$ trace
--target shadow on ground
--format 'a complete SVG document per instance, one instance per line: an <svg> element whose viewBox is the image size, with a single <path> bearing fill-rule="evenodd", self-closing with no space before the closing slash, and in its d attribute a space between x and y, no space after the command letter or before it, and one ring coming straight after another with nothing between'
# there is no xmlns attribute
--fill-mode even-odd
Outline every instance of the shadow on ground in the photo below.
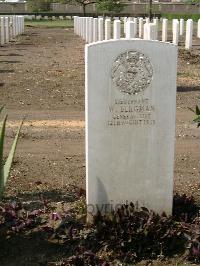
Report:
<svg viewBox="0 0 200 266"><path fill-rule="evenodd" d="M200 91L200 86L178 86L177 88L177 92L189 92L196 91Z"/></svg>

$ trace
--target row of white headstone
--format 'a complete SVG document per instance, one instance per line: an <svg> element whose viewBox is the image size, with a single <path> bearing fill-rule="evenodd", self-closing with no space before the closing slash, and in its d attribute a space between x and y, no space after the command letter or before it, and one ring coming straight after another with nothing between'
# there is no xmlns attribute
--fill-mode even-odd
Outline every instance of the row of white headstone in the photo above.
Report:
<svg viewBox="0 0 200 266"><path fill-rule="evenodd" d="M71 17L69 16L57 16L59 17L53 16L49 16L33 15L27 15L24 17L28 20L44 20L42 19L47 20L60 20L71 19Z"/></svg>
<svg viewBox="0 0 200 266"><path fill-rule="evenodd" d="M74 16L74 32L82 37L88 43L112 39L112 20L109 18L103 19L102 17L98 18L88 17L82 17ZM137 37L142 38L146 40L158 40L159 18L154 18L152 23L148 18L143 19L142 17L138 18L129 18L125 17L123 20L124 30L123 28L124 34L126 39L136 38ZM185 48L189 50L192 46L193 32L193 19L188 19L185 24L184 19L172 19L172 43L178 46L179 40L179 36L184 36L184 29L186 23L185 36ZM113 23L113 39L120 39L122 35L121 30L121 20L115 19ZM168 19L164 18L162 20L162 41L167 43L168 39ZM197 24L197 37L200 38L200 18Z"/></svg>
<svg viewBox="0 0 200 266"><path fill-rule="evenodd" d="M15 16L1 16L0 19L0 28L1 46L2 46L6 44L11 40L24 32L24 16L19 16L13 15Z"/></svg>

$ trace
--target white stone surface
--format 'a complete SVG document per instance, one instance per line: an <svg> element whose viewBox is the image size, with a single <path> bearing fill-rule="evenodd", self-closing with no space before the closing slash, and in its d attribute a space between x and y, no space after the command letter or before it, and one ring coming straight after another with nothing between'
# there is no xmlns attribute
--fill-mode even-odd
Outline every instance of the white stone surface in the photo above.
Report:
<svg viewBox="0 0 200 266"><path fill-rule="evenodd" d="M158 27L159 25L158 24L159 22L157 17L153 19L153 22L155 26L155 31L154 35L155 33L154 40L158 40Z"/></svg>
<svg viewBox="0 0 200 266"><path fill-rule="evenodd" d="M178 45L179 37L179 21L176 19L174 19L173 22L173 33L172 31L173 35L172 42L174 45Z"/></svg>
<svg viewBox="0 0 200 266"><path fill-rule="evenodd" d="M13 17L11 17L13 16L9 17L9 39L11 40L13 37L13 29L12 25L13 21Z"/></svg>
<svg viewBox="0 0 200 266"><path fill-rule="evenodd" d="M98 40L98 18L94 18L93 25L93 42L97 42Z"/></svg>
<svg viewBox="0 0 200 266"><path fill-rule="evenodd" d="M116 40L121 38L121 21L119 20L114 20L113 33L113 39L115 39Z"/></svg>
<svg viewBox="0 0 200 266"><path fill-rule="evenodd" d="M90 17L89 20L89 43L93 42L93 17Z"/></svg>
<svg viewBox="0 0 200 266"><path fill-rule="evenodd" d="M162 21L162 40L163 42L167 42L168 36L168 19L164 18Z"/></svg>
<svg viewBox="0 0 200 266"><path fill-rule="evenodd" d="M142 38L143 36L143 19L141 16L139 19L139 38Z"/></svg>
<svg viewBox="0 0 200 266"><path fill-rule="evenodd" d="M184 33L184 19L180 19L180 35L182 36Z"/></svg>
<svg viewBox="0 0 200 266"><path fill-rule="evenodd" d="M133 20L132 20L134 23L134 30L135 38L138 32L137 28L138 22L137 18L133 18Z"/></svg>
<svg viewBox="0 0 200 266"><path fill-rule="evenodd" d="M126 32L126 36L125 34L126 38L127 39L135 38L136 36L135 26L135 22L131 21L127 21L129 22L126 22L126 28L127 26Z"/></svg>
<svg viewBox="0 0 200 266"><path fill-rule="evenodd" d="M190 49L192 47L192 43L193 27L193 21L192 19L188 19L186 23L186 32L185 47L186 49Z"/></svg>
<svg viewBox="0 0 200 266"><path fill-rule="evenodd" d="M98 209L102 212L106 212L116 208L121 204L128 202L138 203L139 206L144 206L159 213L165 212L170 215L172 211L173 185L174 147L175 131L176 87L177 47L169 43L154 41L145 41L140 39L124 40L112 40L86 45L86 173L87 201L88 214L94 214ZM141 91L136 94L132 93L140 87Z"/></svg>
<svg viewBox="0 0 200 266"><path fill-rule="evenodd" d="M1 45L3 46L5 43L5 22L4 17L1 17Z"/></svg>
<svg viewBox="0 0 200 266"><path fill-rule="evenodd" d="M13 26L12 24L13 30L13 37L17 36L16 35L16 16L13 16Z"/></svg>
<svg viewBox="0 0 200 266"><path fill-rule="evenodd" d="M104 40L104 36L103 25L104 21L103 18L99 18L98 21L98 41L103 41Z"/></svg>
<svg viewBox="0 0 200 266"><path fill-rule="evenodd" d="M197 37L200 38L200 20L199 18L197 25Z"/></svg>
<svg viewBox="0 0 200 266"><path fill-rule="evenodd" d="M86 41L88 44L89 40L89 19L91 18L87 17L86 20Z"/></svg>
<svg viewBox="0 0 200 266"><path fill-rule="evenodd" d="M85 36L85 19L83 16L81 19L81 36L84 40Z"/></svg>
<svg viewBox="0 0 200 266"><path fill-rule="evenodd" d="M105 21L105 40L107 40L111 39L111 20L107 18Z"/></svg>
<svg viewBox="0 0 200 266"><path fill-rule="evenodd" d="M9 43L9 21L8 17L5 17L5 42L8 43Z"/></svg>
<svg viewBox="0 0 200 266"><path fill-rule="evenodd" d="M144 40L156 40L156 31L157 29L155 23L145 23L144 26L144 37L143 35Z"/></svg>
<svg viewBox="0 0 200 266"><path fill-rule="evenodd" d="M78 20L78 16L75 16L73 17L74 21L74 33L77 34L77 26Z"/></svg>

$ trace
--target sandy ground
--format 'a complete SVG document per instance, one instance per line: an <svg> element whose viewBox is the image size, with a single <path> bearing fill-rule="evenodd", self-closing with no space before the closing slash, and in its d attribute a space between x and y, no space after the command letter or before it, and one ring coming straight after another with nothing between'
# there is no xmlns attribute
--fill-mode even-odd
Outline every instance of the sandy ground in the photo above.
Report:
<svg viewBox="0 0 200 266"><path fill-rule="evenodd" d="M84 43L78 36L74 36L72 29L61 29L27 28L25 33L18 41L0 49L0 105L4 104L9 115L7 135L7 143L9 144L21 119L25 116L25 120L15 159L15 164L8 184L7 195L15 195L19 193L29 193L30 187L34 190L33 184L38 180L47 183L44 189L66 187L70 184L77 186L84 186L85 182L84 128ZM178 72L176 135L175 174L175 191L187 192L198 197L200 193L200 131L192 121L194 115L187 107L194 108L200 95L200 61L195 49L191 56L183 51L179 57Z"/></svg>

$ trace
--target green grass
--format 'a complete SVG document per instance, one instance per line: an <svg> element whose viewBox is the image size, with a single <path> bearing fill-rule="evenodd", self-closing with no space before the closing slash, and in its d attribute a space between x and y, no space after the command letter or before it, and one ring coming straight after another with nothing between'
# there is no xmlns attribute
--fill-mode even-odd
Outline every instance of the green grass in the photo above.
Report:
<svg viewBox="0 0 200 266"><path fill-rule="evenodd" d="M198 21L196 20L200 19L200 14L163 14L165 13L161 14L161 16L170 20L174 19L178 19L183 18L185 20L189 19L193 19L194 21Z"/></svg>
<svg viewBox="0 0 200 266"><path fill-rule="evenodd" d="M67 19L69 20L34 20L30 21L26 20L25 23L26 26L39 27L47 27L51 28L54 27L71 28L73 27L73 20Z"/></svg>

